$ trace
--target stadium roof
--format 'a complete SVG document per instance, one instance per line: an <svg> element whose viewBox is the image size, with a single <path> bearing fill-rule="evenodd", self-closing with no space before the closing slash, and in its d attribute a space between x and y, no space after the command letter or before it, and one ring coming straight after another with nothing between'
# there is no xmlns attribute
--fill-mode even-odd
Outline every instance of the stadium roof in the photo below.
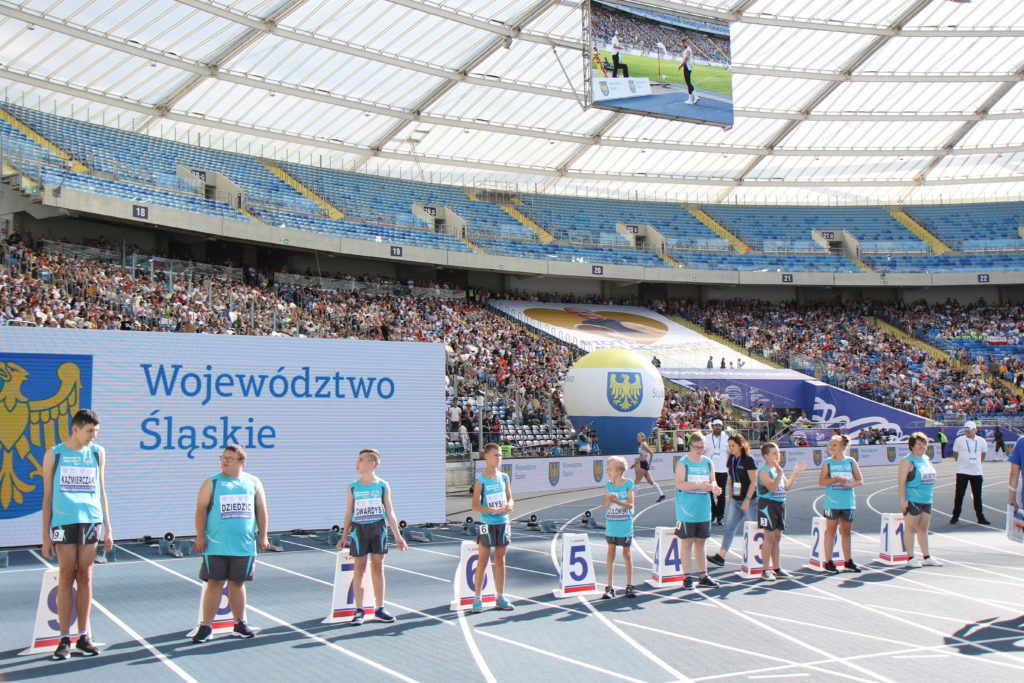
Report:
<svg viewBox="0 0 1024 683"><path fill-rule="evenodd" d="M662 198L694 201L874 203L1017 197L1024 193L1024 3L1019 0L727 0L647 1L731 22L736 122L730 130L582 107L585 67L579 0L0 0L0 83L8 100L64 115L141 132L277 158L359 171L469 185L558 193Z"/></svg>

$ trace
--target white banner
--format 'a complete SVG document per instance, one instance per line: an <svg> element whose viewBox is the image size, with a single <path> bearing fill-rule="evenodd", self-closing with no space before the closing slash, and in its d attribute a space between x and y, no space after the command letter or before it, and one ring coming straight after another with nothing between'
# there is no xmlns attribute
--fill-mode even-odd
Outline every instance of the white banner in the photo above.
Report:
<svg viewBox="0 0 1024 683"><path fill-rule="evenodd" d="M524 458L504 459L501 469L508 474L513 494L596 487L607 482L606 456L572 456L548 458ZM683 454L677 453L662 453L655 455L651 470L653 478L657 480L671 479L673 475L674 458ZM482 459L475 462L475 474L482 473L486 464ZM627 470L626 477L631 478L635 477L634 470ZM628 464L632 466L632 457L627 457Z"/></svg>
<svg viewBox="0 0 1024 683"><path fill-rule="evenodd" d="M652 94L649 78L594 78L593 83L593 98L595 102L615 99L648 96Z"/></svg>
<svg viewBox="0 0 1024 683"><path fill-rule="evenodd" d="M602 485L607 481L606 460L608 456L569 456L548 458L510 458L503 461L502 470L509 475L513 493L530 493L557 490L596 487ZM907 453L905 443L894 446L855 446L849 451L861 467L867 467L896 464ZM789 470L798 462L804 462L809 469L817 469L828 456L826 448L782 448L784 469ZM673 479L675 462L686 454L681 452L656 453L651 468L651 474L655 480L663 481ZM759 467L763 462L760 451L756 449L750 453ZM475 464L475 475L482 473L486 463L479 459ZM635 475L635 470L629 469L625 477L632 479ZM632 465L634 456L626 456L628 465Z"/></svg>
<svg viewBox="0 0 1024 683"><path fill-rule="evenodd" d="M42 454L68 431L71 415L81 407L96 410L102 422L97 442L107 451L106 478L112 525L117 539L160 535L169 530L180 536L193 535L195 500L202 480L220 471L219 457L226 443L239 443L249 454L246 470L262 479L267 494L271 530L326 528L343 520L347 484L358 477L353 466L360 448L377 448L383 455L378 474L391 484L396 515L412 524L445 519L444 417L444 350L441 344L0 327L0 439L3 443L0 483L0 547L41 543Z"/></svg>
<svg viewBox="0 0 1024 683"><path fill-rule="evenodd" d="M621 348L635 351L647 356L653 353L660 358L664 367L705 368L710 355L714 357L714 366L719 368L722 357L728 363L743 360L745 369L769 368L757 361L651 310L639 307L584 304L562 304L499 300L490 302L492 307L514 319L588 352L603 348Z"/></svg>

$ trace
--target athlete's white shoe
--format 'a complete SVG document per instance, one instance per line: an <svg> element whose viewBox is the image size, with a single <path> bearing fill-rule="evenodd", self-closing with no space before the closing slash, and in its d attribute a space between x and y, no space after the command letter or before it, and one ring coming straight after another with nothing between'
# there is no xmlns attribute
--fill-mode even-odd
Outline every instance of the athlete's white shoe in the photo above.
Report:
<svg viewBox="0 0 1024 683"><path fill-rule="evenodd" d="M905 566L908 568L920 568L923 566L921 560L915 557L911 557L907 562Z"/></svg>
<svg viewBox="0 0 1024 683"><path fill-rule="evenodd" d="M700 98L700 96L696 94L694 94L692 98L692 104L697 104Z"/></svg>
<svg viewBox="0 0 1024 683"><path fill-rule="evenodd" d="M932 566L936 567L938 566L942 566L942 563L933 557L929 557L925 559L921 562L922 566Z"/></svg>

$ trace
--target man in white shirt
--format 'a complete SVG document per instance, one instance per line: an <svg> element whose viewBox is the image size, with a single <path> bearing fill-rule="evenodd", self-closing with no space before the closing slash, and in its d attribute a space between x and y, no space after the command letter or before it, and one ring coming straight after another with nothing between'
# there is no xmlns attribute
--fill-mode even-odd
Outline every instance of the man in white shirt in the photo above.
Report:
<svg viewBox="0 0 1024 683"><path fill-rule="evenodd" d="M953 452L957 465L954 505L950 521L952 525L958 522L967 485L970 484L975 512L979 524L991 524L984 516L982 501L982 464L986 458L987 442L977 434L976 424L972 421L967 421L964 426L965 433L954 441Z"/></svg>
<svg viewBox="0 0 1024 683"><path fill-rule="evenodd" d="M449 425L449 432L457 432L461 421L461 416L462 412L457 400L453 400L452 405L447 410L447 417Z"/></svg>
<svg viewBox="0 0 1024 683"><path fill-rule="evenodd" d="M728 482L728 436L723 433L724 425L722 420L716 418L711 423L711 434L707 436L705 443L706 447L705 455L710 458L713 464L715 473L715 480L722 492L717 498L711 493L712 507L712 520L717 525L722 525L725 511L726 493Z"/></svg>
<svg viewBox="0 0 1024 683"><path fill-rule="evenodd" d="M613 78L617 78L620 70L622 70L624 78L629 78L629 70L628 65L622 62L620 57L620 53L623 47L616 32L612 38L611 45L613 69Z"/></svg>

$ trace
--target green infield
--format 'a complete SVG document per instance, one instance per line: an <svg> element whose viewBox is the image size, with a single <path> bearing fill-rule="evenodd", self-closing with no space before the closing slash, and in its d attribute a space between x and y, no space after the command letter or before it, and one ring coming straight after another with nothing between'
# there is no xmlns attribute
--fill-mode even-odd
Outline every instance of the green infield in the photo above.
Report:
<svg viewBox="0 0 1024 683"><path fill-rule="evenodd" d="M653 83L661 81L686 86L679 60L666 58L661 59L661 71L667 78L661 78L658 72L658 60L654 58L623 53L623 62L628 65L631 78L646 77ZM695 88L731 97L732 93L731 73L728 69L718 66L707 66L698 64L694 69L691 77ZM600 51L601 58L611 64L611 52ZM601 74L595 70L595 78Z"/></svg>

